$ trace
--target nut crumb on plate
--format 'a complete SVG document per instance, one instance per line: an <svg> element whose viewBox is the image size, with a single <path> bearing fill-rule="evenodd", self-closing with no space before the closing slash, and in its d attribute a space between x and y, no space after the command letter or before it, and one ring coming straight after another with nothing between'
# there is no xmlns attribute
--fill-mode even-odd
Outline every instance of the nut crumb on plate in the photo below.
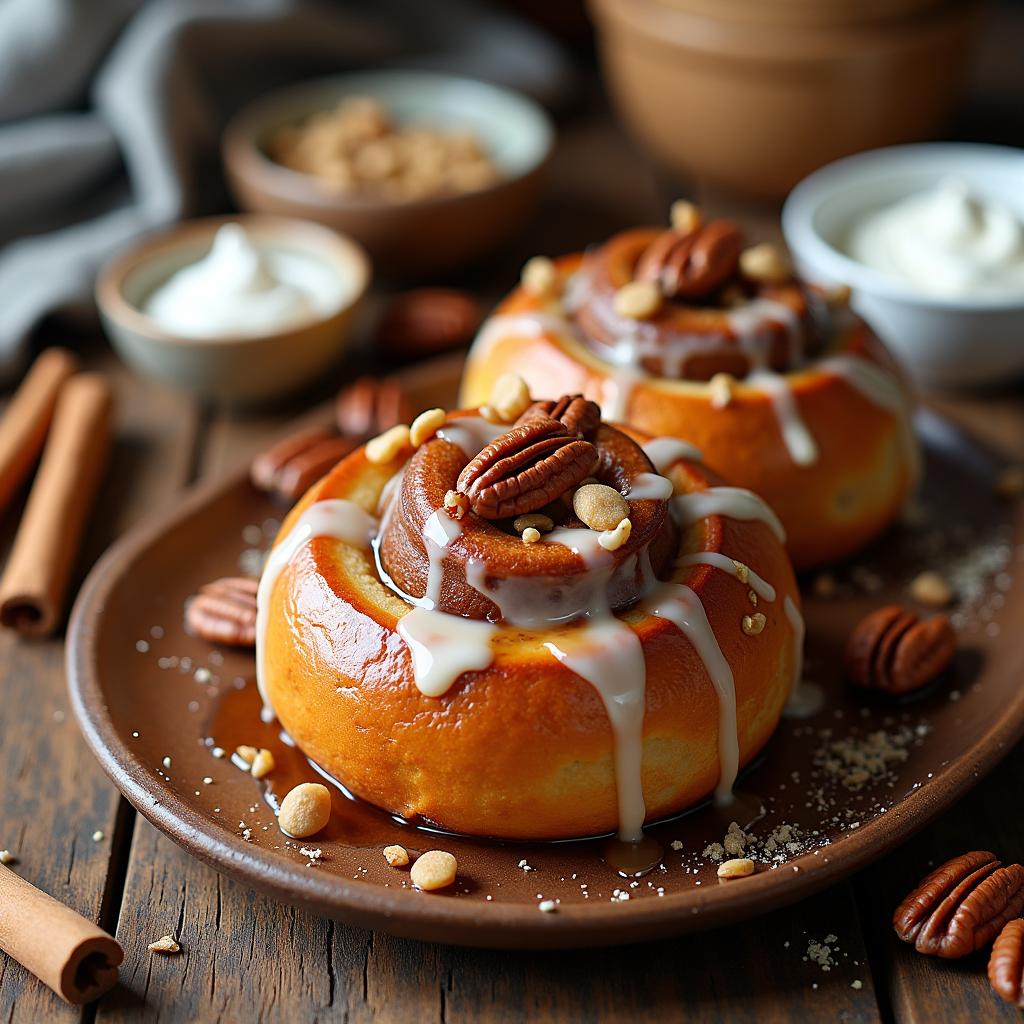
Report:
<svg viewBox="0 0 1024 1024"><path fill-rule="evenodd" d="M433 891L448 887L455 881L457 870L457 862L455 856L445 851L433 850L421 854L413 864L410 873L411 880L416 887L424 891Z"/></svg>
<svg viewBox="0 0 1024 1024"><path fill-rule="evenodd" d="M725 861L718 866L717 871L717 877L725 879L731 879L747 877L754 874L755 868L754 862L749 858L734 858Z"/></svg>
<svg viewBox="0 0 1024 1024"><path fill-rule="evenodd" d="M251 765L251 773L253 777L259 779L264 777L274 770L275 764L274 758L271 752L265 748L260 748L253 759Z"/></svg>
<svg viewBox="0 0 1024 1024"><path fill-rule="evenodd" d="M917 601L923 604L935 607L944 607L952 603L955 598L953 589L944 577L936 571L926 571L916 576L910 585L910 594Z"/></svg>
<svg viewBox="0 0 1024 1024"><path fill-rule="evenodd" d="M317 783L302 783L290 790L281 802L277 823L282 831L293 838L307 838L322 830L328 823L331 811L331 800L330 793L324 785Z"/></svg>
<svg viewBox="0 0 1024 1024"><path fill-rule="evenodd" d="M407 866L410 860L408 852L405 848L399 845L391 845L383 849L383 854L388 864L393 867L400 867Z"/></svg>

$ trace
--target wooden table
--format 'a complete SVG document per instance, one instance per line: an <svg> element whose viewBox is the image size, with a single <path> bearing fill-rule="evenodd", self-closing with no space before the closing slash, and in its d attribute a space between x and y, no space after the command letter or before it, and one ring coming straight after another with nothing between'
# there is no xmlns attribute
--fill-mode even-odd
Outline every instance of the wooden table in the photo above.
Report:
<svg viewBox="0 0 1024 1024"><path fill-rule="evenodd" d="M841 885L782 912L714 932L643 946L578 952L512 953L429 946L346 927L266 900L191 859L134 812L107 780L85 747L67 707L61 640L31 644L0 634L0 846L17 853L19 873L117 934L127 953L120 987L96 1006L80 1010L66 1006L0 953L0 1021L235 1021L392 1020L404 1022L721 1020L766 1022L796 1019L934 1021L1020 1019L989 992L983 954L950 964L922 958L895 940L888 922L896 902L929 866L965 849L989 848L1008 859L1024 858L1024 830L1018 813L1024 766L1018 749L962 803L900 850ZM112 375L120 400L117 448L81 563L82 572L114 538L169 503L189 484L224 473L264 445L298 409L248 417L201 409L184 397L133 377L95 337L83 339L91 363ZM596 102L565 126L543 214L506 255L464 282L489 300L511 283L522 260L536 252L563 252L629 224L662 220L669 196ZM940 408L1013 457L1024 460L1024 403L1020 393L940 402ZM830 937L837 965L826 971L806 958L808 942ZM184 954L172 958L150 955L146 944L169 931L179 935ZM12 512L0 526L0 539L7 546L18 518ZM769 224L772 211L743 212Z"/></svg>

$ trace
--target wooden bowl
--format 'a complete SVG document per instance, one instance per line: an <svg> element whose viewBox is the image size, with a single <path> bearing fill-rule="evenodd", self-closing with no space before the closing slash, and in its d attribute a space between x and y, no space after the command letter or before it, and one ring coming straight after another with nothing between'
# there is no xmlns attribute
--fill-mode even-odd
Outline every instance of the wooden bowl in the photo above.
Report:
<svg viewBox="0 0 1024 1024"><path fill-rule="evenodd" d="M403 275L446 272L499 245L527 219L535 207L554 136L553 126L541 108L520 94L474 80L436 73L385 71L347 75L313 81L270 94L242 110L229 124L224 136L223 155L228 181L236 200L243 209L306 218L350 234L368 249L380 270ZM333 107L345 97L367 96L380 100L401 122L414 122L442 128L449 125L467 128L483 141L504 178L488 187L455 195L402 202L387 199L349 195L312 176L296 172L268 158L266 144L278 129Z"/></svg>
<svg viewBox="0 0 1024 1024"><path fill-rule="evenodd" d="M956 101L977 13L975 3L946 4L900 18L877 11L875 21L840 4L745 4L740 0L715 5L705 0L589 0L610 91L628 127L668 168L749 195L779 200L808 173L840 157L866 149L927 138L941 126ZM896 13L914 5L904 0Z"/></svg>
<svg viewBox="0 0 1024 1024"><path fill-rule="evenodd" d="M359 244L319 225L280 217L238 216L190 220L145 238L115 256L98 274L96 299L104 326L115 350L132 368L208 400L246 404L282 397L309 383L338 359L349 336L354 317L370 284L370 262ZM147 297L175 272L205 256L218 229L228 222L239 222L256 244L266 243L312 255L349 282L335 311L300 325L256 335L244 334L205 338L185 336L162 329L141 310Z"/></svg>

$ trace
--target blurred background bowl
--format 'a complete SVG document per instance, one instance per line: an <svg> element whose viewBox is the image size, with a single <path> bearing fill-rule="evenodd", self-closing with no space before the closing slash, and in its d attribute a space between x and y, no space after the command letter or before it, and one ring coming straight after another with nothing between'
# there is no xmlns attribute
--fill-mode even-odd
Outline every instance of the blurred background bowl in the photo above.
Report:
<svg viewBox="0 0 1024 1024"><path fill-rule="evenodd" d="M185 222L140 240L113 258L101 271L97 279L96 298L105 330L119 356L132 368L210 401L249 404L283 397L309 383L338 360L345 347L355 315L368 288L371 275L369 259L358 244L320 225L286 218L254 215L204 218ZM162 330L142 309L148 297L176 272L207 255L217 230L228 222L240 224L255 245L304 254L335 270L347 287L337 309L304 324L257 335L242 334L225 337L197 338Z"/></svg>
<svg viewBox="0 0 1024 1024"><path fill-rule="evenodd" d="M426 72L383 71L351 74L313 81L270 94L242 110L227 127L222 147L227 177L236 201L243 209L308 218L349 234L368 249L378 269L389 274L434 276L464 265L488 250L496 248L529 218L539 199L543 170L553 145L554 131L549 119L537 104L516 92L472 79ZM280 128L301 122L311 114L332 109L346 97L370 97L381 102L400 124L419 123L438 129L466 129L479 138L502 173L502 180L483 188L454 195L405 201L345 194L314 177L284 167L267 156L267 144Z"/></svg>
<svg viewBox="0 0 1024 1024"><path fill-rule="evenodd" d="M978 5L968 0L658 0L588 0L598 31L599 48L610 92L630 130L671 170L748 195L780 200L803 176L835 159L865 149L926 138L945 122L959 95L966 58L977 20Z"/></svg>
<svg viewBox="0 0 1024 1024"><path fill-rule="evenodd" d="M794 190L784 205L782 228L800 274L813 281L851 286L853 308L872 325L916 379L925 384L947 387L1000 383L1024 372L1024 296L1001 298L945 298L922 294L894 278L845 255L845 243L854 222L866 214L930 188L949 176L965 181L974 195L1009 206L1024 223L1024 151L993 145L936 143L886 148L843 159L812 174Z"/></svg>

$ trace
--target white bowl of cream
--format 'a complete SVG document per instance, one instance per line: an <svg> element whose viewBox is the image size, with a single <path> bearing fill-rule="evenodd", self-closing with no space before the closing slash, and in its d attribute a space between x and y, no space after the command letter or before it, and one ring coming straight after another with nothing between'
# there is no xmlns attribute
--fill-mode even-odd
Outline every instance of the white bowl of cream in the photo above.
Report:
<svg viewBox="0 0 1024 1024"><path fill-rule="evenodd" d="M136 243L103 268L97 282L97 300L107 332L119 354L131 367L207 399L231 402L252 402L281 397L318 377L338 358L345 344L355 312L370 283L369 259L358 244L323 226L299 220L259 215L188 221Z"/></svg>
<svg viewBox="0 0 1024 1024"><path fill-rule="evenodd" d="M1002 382L1024 372L1024 150L974 144L924 144L876 150L838 161L809 176L791 192L783 210L783 231L801 274L813 281L851 286L853 308L869 322L917 380L929 385L952 387Z"/></svg>

